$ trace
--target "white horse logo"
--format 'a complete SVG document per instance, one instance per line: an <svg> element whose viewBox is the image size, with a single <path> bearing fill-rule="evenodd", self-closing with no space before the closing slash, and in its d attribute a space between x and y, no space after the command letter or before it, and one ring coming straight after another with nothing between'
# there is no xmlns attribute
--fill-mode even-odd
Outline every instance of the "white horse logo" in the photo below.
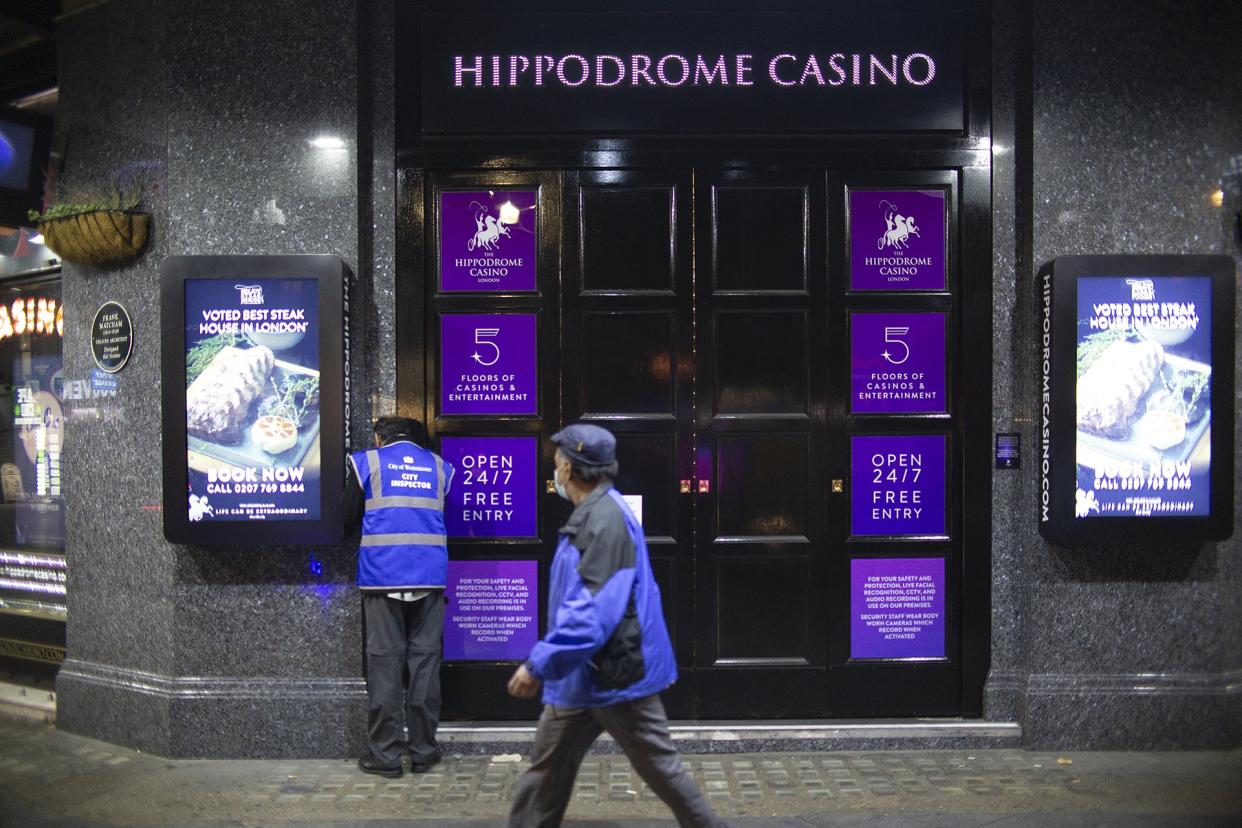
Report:
<svg viewBox="0 0 1242 828"><path fill-rule="evenodd" d="M511 238L509 228L499 218L488 214L488 208L476 201L471 201L471 207L475 212L476 232L472 238L467 241L467 250L472 251L479 249L489 255L498 249L500 236Z"/></svg>
<svg viewBox="0 0 1242 828"><path fill-rule="evenodd" d="M908 246L909 236L920 236L913 216L907 217L898 213L895 205L885 199L880 205L884 212L886 227L886 232L877 239L877 249L882 250L887 247L897 251L904 251Z"/></svg>
<svg viewBox="0 0 1242 828"><path fill-rule="evenodd" d="M189 520L192 522L198 522L202 520L204 516L209 516L214 517L214 513L213 508L209 505L207 496L200 496L192 494L189 497Z"/></svg>

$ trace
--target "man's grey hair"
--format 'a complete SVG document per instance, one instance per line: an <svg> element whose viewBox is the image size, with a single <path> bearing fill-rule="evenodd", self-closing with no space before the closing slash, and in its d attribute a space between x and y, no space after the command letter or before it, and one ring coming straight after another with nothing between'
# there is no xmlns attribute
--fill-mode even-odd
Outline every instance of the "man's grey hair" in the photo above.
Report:
<svg viewBox="0 0 1242 828"><path fill-rule="evenodd" d="M590 484L595 484L605 479L610 482L615 480L619 471L619 465L615 460L608 464L600 466L590 466L579 464L571 459L571 478Z"/></svg>

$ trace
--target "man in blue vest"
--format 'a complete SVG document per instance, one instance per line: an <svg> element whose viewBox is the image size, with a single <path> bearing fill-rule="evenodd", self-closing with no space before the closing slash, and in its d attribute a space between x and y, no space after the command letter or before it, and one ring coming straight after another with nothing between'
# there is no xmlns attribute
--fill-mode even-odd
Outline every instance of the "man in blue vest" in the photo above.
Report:
<svg viewBox="0 0 1242 828"><path fill-rule="evenodd" d="M509 828L544 828L561 824L580 764L593 741L605 730L617 742L648 786L671 808L681 826L718 826L722 824L683 766L670 737L667 719L658 694L677 679L675 658L665 624L659 589L651 571L643 530L612 482L618 473L613 434L592 424L574 424L554 435L556 492L576 506L566 525L561 528L549 580L547 631L509 681L508 692L518 698L533 698L541 688L544 709L537 728L531 766L514 788Z"/></svg>
<svg viewBox="0 0 1242 828"><path fill-rule="evenodd" d="M443 504L453 476L453 467L424 446L429 442L425 427L419 421L402 417L380 417L374 424L375 448L351 454L342 507L348 532L361 521L358 573L365 622L369 752L357 761L361 771L391 778L402 776L402 756L408 748L411 773L422 773L441 760L441 753L436 738L440 707L440 672L448 556ZM403 688L402 677L408 669L408 688Z"/></svg>

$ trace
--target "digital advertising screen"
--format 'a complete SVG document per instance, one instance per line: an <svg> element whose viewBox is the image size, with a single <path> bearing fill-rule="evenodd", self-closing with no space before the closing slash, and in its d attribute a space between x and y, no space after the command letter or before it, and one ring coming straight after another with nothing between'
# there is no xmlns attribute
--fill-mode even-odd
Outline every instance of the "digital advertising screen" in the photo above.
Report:
<svg viewBox="0 0 1242 828"><path fill-rule="evenodd" d="M1059 258L1039 272L1039 334L1041 372L1037 445L1040 470L1040 527L1045 537L1066 544L1208 540L1227 537L1233 530L1234 265L1228 256L1073 256Z"/></svg>
<svg viewBox="0 0 1242 828"><path fill-rule="evenodd" d="M319 429L320 392L318 286L315 279L224 279L189 279L185 284L185 328L187 463L189 470L188 521L303 520L318 518L321 480Z"/></svg>
<svg viewBox="0 0 1242 828"><path fill-rule="evenodd" d="M236 542L296 542L301 538L342 533L336 507L340 497L343 462L343 314L339 301L343 288L338 282L342 265L331 257L175 257L165 269L165 301L176 303L176 337L164 336L166 525L198 542L211 538ZM171 486L185 492L179 499L167 488Z"/></svg>
<svg viewBox="0 0 1242 828"><path fill-rule="evenodd" d="M1211 279L1205 276L1149 276L1145 277L1079 277L1077 287L1075 490L1075 517L1086 519L1114 516L1208 515L1210 506L1212 361L1211 346Z"/></svg>

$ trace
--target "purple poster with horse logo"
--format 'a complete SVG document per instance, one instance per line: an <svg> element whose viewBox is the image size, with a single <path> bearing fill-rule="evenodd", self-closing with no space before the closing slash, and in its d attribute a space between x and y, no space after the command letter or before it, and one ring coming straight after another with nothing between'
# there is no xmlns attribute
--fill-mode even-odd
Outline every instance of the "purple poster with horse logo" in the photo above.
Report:
<svg viewBox="0 0 1242 828"><path fill-rule="evenodd" d="M851 436L851 533L856 536L945 535L946 439L943 435L878 436Z"/></svg>
<svg viewBox="0 0 1242 828"><path fill-rule="evenodd" d="M536 291L537 208L537 191L504 189L465 192L443 191L440 195L440 287L442 292L483 291L506 293Z"/></svg>
<svg viewBox="0 0 1242 828"><path fill-rule="evenodd" d="M945 560L941 558L890 558L886 559L856 559L851 561L851 659L936 659L945 657Z"/></svg>
<svg viewBox="0 0 1242 828"><path fill-rule="evenodd" d="M533 537L537 535L537 515L536 504L537 442L535 437L443 437L441 443L441 454L456 470L452 486L446 497L445 516L449 537Z"/></svg>
<svg viewBox="0 0 1242 828"><path fill-rule="evenodd" d="M536 414L538 410L536 340L537 321L535 314L446 314L441 316L441 413L452 415L489 414Z"/></svg>
<svg viewBox="0 0 1242 828"><path fill-rule="evenodd" d="M897 290L942 291L946 286L946 229L945 190L867 190L851 189L849 198L851 290Z"/></svg>
<svg viewBox="0 0 1242 828"><path fill-rule="evenodd" d="M449 561L446 594L447 602L443 636L443 655L446 660L525 660L537 640L537 561Z"/></svg>
<svg viewBox="0 0 1242 828"><path fill-rule="evenodd" d="M945 387L946 383L945 319L944 313L853 313L850 317L851 339L851 412L856 413L937 413L946 411Z"/></svg>

